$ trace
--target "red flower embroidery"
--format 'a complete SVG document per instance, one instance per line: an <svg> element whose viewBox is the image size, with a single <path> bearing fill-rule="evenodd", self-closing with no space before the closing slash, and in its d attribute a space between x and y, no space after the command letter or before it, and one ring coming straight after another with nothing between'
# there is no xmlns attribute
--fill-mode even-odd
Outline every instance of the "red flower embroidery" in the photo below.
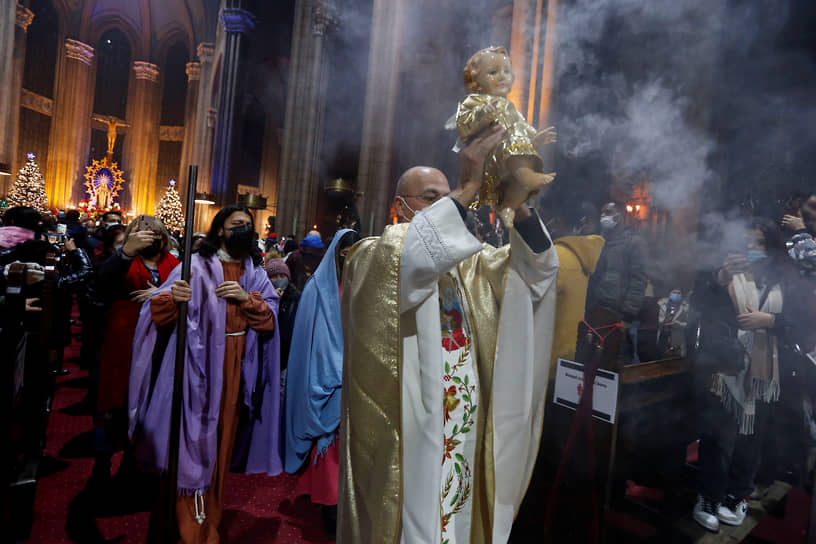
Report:
<svg viewBox="0 0 816 544"><path fill-rule="evenodd" d="M450 352L465 347L467 342L467 339L462 328L456 328L450 336L443 336L442 343L444 349Z"/></svg>

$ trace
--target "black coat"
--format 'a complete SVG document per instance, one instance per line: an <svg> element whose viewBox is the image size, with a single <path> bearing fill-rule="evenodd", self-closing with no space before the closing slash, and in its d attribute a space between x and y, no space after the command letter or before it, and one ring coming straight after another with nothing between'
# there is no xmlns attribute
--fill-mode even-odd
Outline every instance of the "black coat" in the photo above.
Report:
<svg viewBox="0 0 816 544"><path fill-rule="evenodd" d="M648 247L643 237L633 229L626 228L607 239L594 274L590 278L587 300L587 307L604 306L620 313L625 321L636 320L641 309L647 284L647 273Z"/></svg>

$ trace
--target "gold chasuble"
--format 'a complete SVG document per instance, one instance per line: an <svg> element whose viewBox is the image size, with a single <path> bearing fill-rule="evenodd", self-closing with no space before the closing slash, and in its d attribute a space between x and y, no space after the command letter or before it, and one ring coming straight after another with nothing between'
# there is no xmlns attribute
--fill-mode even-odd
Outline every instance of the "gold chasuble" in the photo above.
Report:
<svg viewBox="0 0 816 544"><path fill-rule="evenodd" d="M558 259L553 247L536 255L513 229L510 244L498 249L481 244L469 234L452 200L444 198L416 215L412 223L389 226L381 237L361 240L347 257L343 277L344 358L337 535L339 544L461 542L442 532L450 518L453 491L444 492L445 475L452 464L445 457L449 449L450 413L462 414L461 395L453 401L450 386L464 375L453 372L442 353L459 353L460 343L449 343L457 335L445 333L447 303L440 304L439 284L456 287L463 309L453 300L455 324L465 315L468 357L475 365L479 391L468 439L475 441L474 458L467 460L471 483L468 519L456 519L456 524L469 523L471 543L507 542L512 522L526 490L535 460L543 416L552 333Z"/></svg>

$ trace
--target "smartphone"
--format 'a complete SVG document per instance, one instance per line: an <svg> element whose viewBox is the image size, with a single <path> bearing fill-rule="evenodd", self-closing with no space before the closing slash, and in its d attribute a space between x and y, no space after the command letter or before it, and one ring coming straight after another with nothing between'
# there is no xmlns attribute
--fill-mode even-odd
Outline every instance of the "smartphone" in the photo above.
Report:
<svg viewBox="0 0 816 544"><path fill-rule="evenodd" d="M67 225L63 223L58 223L56 226L57 233L62 235L66 235L67 233Z"/></svg>

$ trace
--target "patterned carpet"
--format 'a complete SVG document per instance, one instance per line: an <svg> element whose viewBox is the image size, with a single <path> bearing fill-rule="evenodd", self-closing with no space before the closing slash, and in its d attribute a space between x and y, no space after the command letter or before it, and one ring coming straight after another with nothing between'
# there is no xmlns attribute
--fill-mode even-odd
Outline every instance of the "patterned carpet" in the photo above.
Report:
<svg viewBox="0 0 816 544"><path fill-rule="evenodd" d="M75 341L65 352L67 375L58 379L58 387L49 424L46 457L41 466L35 501L34 521L30 543L72 543L65 529L69 506L88 480L93 465L92 418L82 401L86 394L89 381L88 373L70 362L79 355L79 344ZM227 534L228 542L245 543L278 543L330 542L322 528L321 510L306 498L293 496L297 478L285 475L275 476L229 474L227 481L224 519L221 527ZM149 513L143 511L125 515L108 515L95 519L98 529L106 540L123 544L146 543ZM125 502L133 495L132 490L118 488L113 496L104 498L113 504ZM114 459L114 472L122 458L119 453Z"/></svg>

